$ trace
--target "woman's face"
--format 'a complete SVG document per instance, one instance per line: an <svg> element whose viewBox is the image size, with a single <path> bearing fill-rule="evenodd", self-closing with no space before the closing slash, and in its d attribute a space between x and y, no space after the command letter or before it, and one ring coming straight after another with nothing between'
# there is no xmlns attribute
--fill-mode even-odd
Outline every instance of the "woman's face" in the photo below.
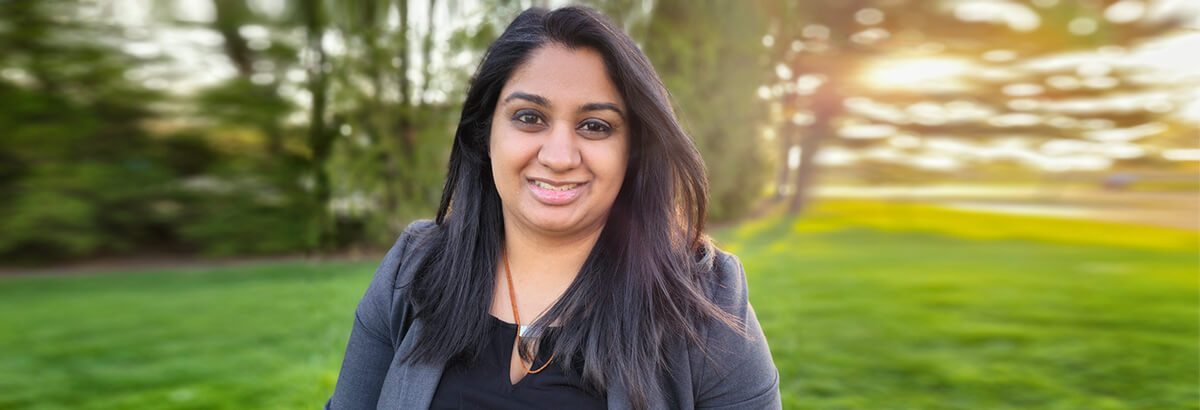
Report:
<svg viewBox="0 0 1200 410"><path fill-rule="evenodd" d="M609 78L601 54L589 48L569 49L559 44L549 44L533 51L527 61L514 72L501 91L492 119L489 153L495 184L500 196L506 224L517 224L515 228L557 236L600 231L620 189L627 166L629 139L625 105L614 84Z"/></svg>

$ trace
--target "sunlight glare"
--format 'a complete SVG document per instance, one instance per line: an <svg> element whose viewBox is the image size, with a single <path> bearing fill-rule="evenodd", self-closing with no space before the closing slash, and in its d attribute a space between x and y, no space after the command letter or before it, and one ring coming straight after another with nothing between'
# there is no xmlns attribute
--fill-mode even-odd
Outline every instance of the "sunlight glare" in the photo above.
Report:
<svg viewBox="0 0 1200 410"><path fill-rule="evenodd" d="M907 59L887 59L869 66L862 75L862 82L871 87L881 89L912 89L933 88L937 89L956 88L963 86L955 77L964 73L971 67L966 60L947 58L909 58Z"/></svg>

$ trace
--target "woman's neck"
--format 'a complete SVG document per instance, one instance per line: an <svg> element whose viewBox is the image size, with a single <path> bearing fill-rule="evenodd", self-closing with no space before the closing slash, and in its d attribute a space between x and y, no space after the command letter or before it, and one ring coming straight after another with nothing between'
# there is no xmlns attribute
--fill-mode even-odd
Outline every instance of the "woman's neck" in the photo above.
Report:
<svg viewBox="0 0 1200 410"><path fill-rule="evenodd" d="M564 293L578 274L598 239L603 225L591 230L570 235L545 235L505 223L505 241L503 250L507 255L511 275L523 312L531 310L530 319L548 307ZM499 268L504 269L502 261Z"/></svg>

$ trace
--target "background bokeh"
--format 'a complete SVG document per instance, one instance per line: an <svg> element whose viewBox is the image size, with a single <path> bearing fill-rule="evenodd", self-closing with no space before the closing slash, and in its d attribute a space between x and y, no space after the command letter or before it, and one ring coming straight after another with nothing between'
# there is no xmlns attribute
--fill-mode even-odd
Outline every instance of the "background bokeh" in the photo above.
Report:
<svg viewBox="0 0 1200 410"><path fill-rule="evenodd" d="M771 345L786 408L906 408L1200 409L1200 8L1191 0L832 0L778 1L595 0L583 3L606 13L638 42L663 77L682 120L710 167L711 232L721 247L737 253L747 269L752 300ZM383 251L409 221L433 216L465 86L487 44L526 6L563 6L559 1L430 0L3 0L0 8L0 408L312 408L331 394L356 305Z"/></svg>

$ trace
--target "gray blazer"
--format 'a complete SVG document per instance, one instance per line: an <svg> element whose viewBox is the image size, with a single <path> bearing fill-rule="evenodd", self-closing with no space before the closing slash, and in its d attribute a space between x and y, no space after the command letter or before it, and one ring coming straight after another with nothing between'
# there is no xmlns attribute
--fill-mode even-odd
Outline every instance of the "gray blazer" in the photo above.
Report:
<svg viewBox="0 0 1200 410"><path fill-rule="evenodd" d="M428 407L442 375L444 364L418 364L400 360L413 346L427 324L416 318L405 328L406 320L411 314L406 288L394 285L409 283L420 260L429 250L421 246L411 246L415 230L427 229L434 224L429 221L418 221L409 226L387 254L358 306L344 359L334 392L325 409L423 409ZM667 349L670 377L663 381L665 397L652 398L651 409L780 409L779 378L764 336L748 299L744 269L734 255L718 251L719 285L710 290L711 300L744 322L745 337L723 325L715 325L702 330L711 360L694 347ZM631 407L627 392L620 386L611 386L607 392L608 409L627 409Z"/></svg>

